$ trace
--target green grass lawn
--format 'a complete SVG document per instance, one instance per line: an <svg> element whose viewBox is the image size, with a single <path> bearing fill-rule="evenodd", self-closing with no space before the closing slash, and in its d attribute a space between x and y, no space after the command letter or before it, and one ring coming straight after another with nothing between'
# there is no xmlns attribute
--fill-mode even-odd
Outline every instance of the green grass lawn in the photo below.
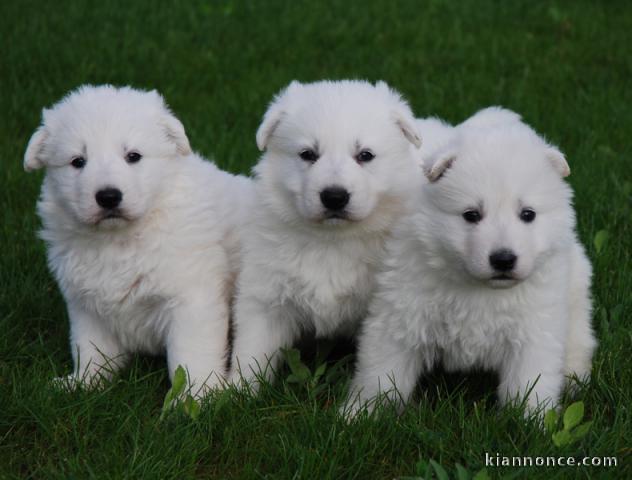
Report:
<svg viewBox="0 0 632 480"><path fill-rule="evenodd" d="M559 1L552 3L521 1L368 1L364 2L200 1L179 2L143 1L61 2L4 0L0 4L0 199L0 479L9 478L171 478L386 479L417 474L417 461L433 459L454 475L457 462L473 473L484 467L485 453L526 456L617 456L618 468L487 468L492 478L517 472L519 478L632 478L632 330L631 267L632 227L632 3L624 2ZM34 208L43 174L22 172L22 157L27 141L38 124L41 110L81 83L127 84L160 90L184 124L194 148L232 172L248 172L258 157L254 134L271 96L293 79L304 81L347 77L386 81L406 95L418 116L437 115L457 123L481 107L497 103L515 110L566 153L573 172L569 179L575 190L579 232L594 264L594 325L600 341L591 381L577 392L593 425L586 437L568 447L559 447L532 422L524 422L518 410L498 408L493 397L494 379L483 376L449 376L438 372L421 383L419 398L398 418L389 413L347 425L336 416L349 366L337 362L349 349L342 348L329 359L330 374L314 385L282 382L265 386L259 398L232 391L214 396L196 421L175 414L159 421L164 396L169 388L164 360L140 357L102 392L61 393L50 388L50 379L71 372L65 304L46 266L44 244L36 238L38 223ZM593 241L598 231L607 231L608 239L598 252ZM312 369L315 355L305 354Z"/></svg>

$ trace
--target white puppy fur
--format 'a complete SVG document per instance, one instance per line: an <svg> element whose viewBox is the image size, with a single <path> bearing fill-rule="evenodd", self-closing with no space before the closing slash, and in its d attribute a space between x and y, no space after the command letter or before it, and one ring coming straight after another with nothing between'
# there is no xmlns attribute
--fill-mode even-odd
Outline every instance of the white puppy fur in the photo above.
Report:
<svg viewBox="0 0 632 480"><path fill-rule="evenodd" d="M242 380L250 383L261 370L269 377L277 364L279 348L289 346L304 332L320 337L353 333L364 316L373 287L373 272L383 252L384 243L396 218L405 210L411 191L423 178L415 161L420 142L412 112L399 95L382 82L373 85L362 81L324 81L311 84L292 83L276 97L270 106L257 133L258 147L266 151L255 168L259 207L255 220L245 242L244 269L239 278L235 312L235 333L231 379L238 384Z"/></svg>
<svg viewBox="0 0 632 480"><path fill-rule="evenodd" d="M527 396L527 413L545 404L555 405L563 385L564 375L589 376L595 341L590 322L591 316L590 284L591 266L575 234L575 216L571 203L572 191L562 178L571 173L563 155L524 124L516 113L494 107L482 111L454 129L434 119L419 122L421 134L434 148L423 151L422 157L429 182L419 192L415 213L401 220L389 244L383 270L377 275L377 290L359 336L358 362L344 413L352 416L365 406L372 410L379 395L402 406L408 400L421 374L441 362L446 370L493 369L501 376L498 394L503 403Z"/></svg>
<svg viewBox="0 0 632 480"><path fill-rule="evenodd" d="M240 248L238 232L252 206L255 191L251 180L222 172L213 164L192 153L182 123L172 115L159 93L107 86L83 86L43 113L43 122L29 142L24 159L25 170L47 167L37 211L44 225L40 235L47 243L49 265L67 302L74 370L69 380L95 385L126 364L131 352L166 353L170 377L179 364L187 368L193 393L201 394L225 375L230 303L239 262Z"/></svg>

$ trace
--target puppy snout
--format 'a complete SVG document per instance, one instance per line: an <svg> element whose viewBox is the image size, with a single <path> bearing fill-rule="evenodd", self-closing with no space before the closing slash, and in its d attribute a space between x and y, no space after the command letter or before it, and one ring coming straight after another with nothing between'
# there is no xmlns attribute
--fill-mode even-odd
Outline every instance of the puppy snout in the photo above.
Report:
<svg viewBox="0 0 632 480"><path fill-rule="evenodd" d="M325 208L329 210L335 211L339 211L345 208L349 201L350 197L350 193L345 189L341 187L328 187L320 192L320 197L321 201Z"/></svg>
<svg viewBox="0 0 632 480"><path fill-rule="evenodd" d="M502 249L494 252L489 256L489 261L492 267L497 271L506 272L510 271L514 268L516 263L517 257L511 250L506 249Z"/></svg>
<svg viewBox="0 0 632 480"><path fill-rule="evenodd" d="M100 190L95 194L95 198L98 205L106 209L113 209L118 207L122 200L123 194L119 189L108 187Z"/></svg>

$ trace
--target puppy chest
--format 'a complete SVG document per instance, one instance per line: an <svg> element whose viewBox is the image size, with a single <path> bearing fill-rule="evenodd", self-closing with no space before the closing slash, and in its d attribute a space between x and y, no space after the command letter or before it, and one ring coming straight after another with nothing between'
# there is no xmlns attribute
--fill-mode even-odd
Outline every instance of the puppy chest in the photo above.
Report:
<svg viewBox="0 0 632 480"><path fill-rule="evenodd" d="M512 353L521 348L526 338L523 324L514 312L502 311L498 312L478 309L473 309L468 312L461 312L445 318L443 330L444 336L437 336L437 342L443 353L443 363L447 369L461 369L471 367L489 368L494 369L500 367Z"/></svg>
<svg viewBox="0 0 632 480"><path fill-rule="evenodd" d="M336 268L328 269L320 268L310 272L302 270L301 275L287 278L282 296L285 302L290 302L299 313L301 318L308 322L315 330L317 336L327 336L343 330L353 330L355 325L365 314L373 284L372 274L366 266L356 266L354 270L348 270Z"/></svg>
<svg viewBox="0 0 632 480"><path fill-rule="evenodd" d="M474 367L489 368L497 368L513 350L519 349L526 339L523 322L511 311L496 311L471 307L449 308L444 305L436 305L435 308L422 309L418 315L409 315L401 319L407 324L407 328L396 334L401 340L436 361L441 361L447 370L460 370Z"/></svg>
<svg viewBox="0 0 632 480"><path fill-rule="evenodd" d="M81 305L86 311L99 318L117 337L125 347L131 350L139 349L152 353L156 352L162 342L162 327L158 326L168 314L167 297L161 284L156 281L156 272L151 269L145 269L130 258L106 259L102 261L84 257L83 259L71 258L66 262L59 262L55 272L66 298Z"/></svg>

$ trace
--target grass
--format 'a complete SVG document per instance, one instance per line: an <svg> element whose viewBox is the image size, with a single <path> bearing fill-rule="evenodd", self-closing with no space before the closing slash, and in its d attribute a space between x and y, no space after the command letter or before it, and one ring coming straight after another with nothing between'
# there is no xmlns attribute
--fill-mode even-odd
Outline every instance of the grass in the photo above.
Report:
<svg viewBox="0 0 632 480"><path fill-rule="evenodd" d="M175 478L317 478L382 479L415 474L417 461L433 459L453 474L456 462L475 473L484 466L484 452L517 455L618 456L619 467L487 469L492 477L514 473L521 478L631 478L632 417L631 319L632 178L630 136L632 129L632 45L628 28L632 23L632 5L627 2L432 1L308 2L261 1L167 2L146 1L58 2L5 0L0 5L0 112L0 199L0 478ZM50 378L71 371L64 302L46 267L44 244L36 239L38 221L33 210L43 175L23 173L21 163L26 143L39 121L41 107L51 105L70 89L84 83L130 84L161 91L185 125L193 146L228 170L247 173L258 157L253 134L272 95L290 81L346 77L386 80L408 98L418 116L437 115L458 122L485 105L498 104L514 109L567 154L573 172L569 179L575 190L579 233L594 263L594 324L600 341L591 382L578 392L593 425L585 439L560 449L532 422L524 422L518 410L498 409L491 394L494 378L437 374L422 382L420 398L398 419L389 413L348 426L336 416L346 376L320 380L317 387L284 382L265 386L259 397L231 391L215 395L194 422L177 414L158 421L168 385L164 360L140 357L102 392L65 394L50 389ZM598 252L592 241L600 230L608 231L608 239Z"/></svg>

